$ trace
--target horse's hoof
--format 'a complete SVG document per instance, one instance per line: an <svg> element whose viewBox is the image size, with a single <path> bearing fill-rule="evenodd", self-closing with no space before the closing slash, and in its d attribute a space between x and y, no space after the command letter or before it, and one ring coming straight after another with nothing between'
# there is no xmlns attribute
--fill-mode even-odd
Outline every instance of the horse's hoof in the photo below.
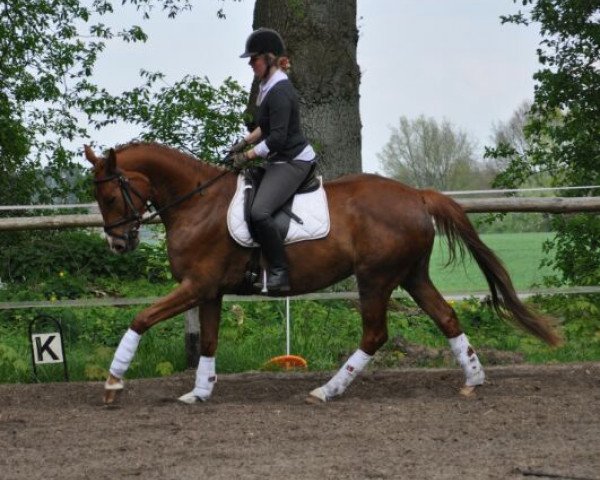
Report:
<svg viewBox="0 0 600 480"><path fill-rule="evenodd" d="M460 389L459 394L466 398L471 398L475 396L477 387L483 385L485 381L485 375L484 370L480 368L478 372L468 377L464 386Z"/></svg>
<svg viewBox="0 0 600 480"><path fill-rule="evenodd" d="M477 386L471 386L465 385L460 389L459 394L460 395L466 398L472 398L476 396L476 390Z"/></svg>
<svg viewBox="0 0 600 480"><path fill-rule="evenodd" d="M124 384L122 380L110 375L104 385L104 392L103 401L105 405L109 405L113 403L117 397L118 393L124 389Z"/></svg>
<svg viewBox="0 0 600 480"><path fill-rule="evenodd" d="M186 394L185 394L178 398L178 401L189 405L194 404L198 402L204 402L208 399L196 396L193 391L190 392Z"/></svg>
<svg viewBox="0 0 600 480"><path fill-rule="evenodd" d="M312 405L325 403L329 400L328 399L322 387L319 387L310 392L309 396L306 398L305 402L308 404L314 404Z"/></svg>
<svg viewBox="0 0 600 480"><path fill-rule="evenodd" d="M120 390L105 390L104 393L103 398L103 402L105 406L112 405L115 400Z"/></svg>

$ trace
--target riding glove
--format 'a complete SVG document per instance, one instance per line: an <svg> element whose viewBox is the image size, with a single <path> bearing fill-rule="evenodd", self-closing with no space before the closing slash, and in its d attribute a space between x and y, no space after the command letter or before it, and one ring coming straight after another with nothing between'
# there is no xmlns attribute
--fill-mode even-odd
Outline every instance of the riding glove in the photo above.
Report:
<svg viewBox="0 0 600 480"><path fill-rule="evenodd" d="M234 153L231 157L234 169L238 170L242 170L250 161L250 159L246 156L245 152L237 152L239 153Z"/></svg>
<svg viewBox="0 0 600 480"><path fill-rule="evenodd" d="M248 145L247 141L243 138L241 140L237 142L232 146L231 147L229 151L231 153L238 153L244 151Z"/></svg>

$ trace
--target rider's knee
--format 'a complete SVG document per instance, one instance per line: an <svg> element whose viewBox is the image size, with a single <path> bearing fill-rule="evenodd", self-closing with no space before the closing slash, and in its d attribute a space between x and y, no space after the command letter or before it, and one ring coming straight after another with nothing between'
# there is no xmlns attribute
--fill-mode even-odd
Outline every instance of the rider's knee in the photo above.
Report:
<svg viewBox="0 0 600 480"><path fill-rule="evenodd" d="M271 215L271 212L266 209L258 207L253 206L250 213L251 219L254 224L266 221Z"/></svg>

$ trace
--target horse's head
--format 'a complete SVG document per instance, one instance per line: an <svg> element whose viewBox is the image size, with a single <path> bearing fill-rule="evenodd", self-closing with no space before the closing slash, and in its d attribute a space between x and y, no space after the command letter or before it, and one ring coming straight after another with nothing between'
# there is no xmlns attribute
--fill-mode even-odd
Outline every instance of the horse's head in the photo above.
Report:
<svg viewBox="0 0 600 480"><path fill-rule="evenodd" d="M106 158L98 158L87 144L84 149L87 160L94 166L94 194L99 206L104 222L104 227L111 249L117 253L124 253L135 249L139 243L138 232L142 216L146 210L150 196L151 188L148 178L138 172L121 170L117 166L117 156L115 151L111 148Z"/></svg>

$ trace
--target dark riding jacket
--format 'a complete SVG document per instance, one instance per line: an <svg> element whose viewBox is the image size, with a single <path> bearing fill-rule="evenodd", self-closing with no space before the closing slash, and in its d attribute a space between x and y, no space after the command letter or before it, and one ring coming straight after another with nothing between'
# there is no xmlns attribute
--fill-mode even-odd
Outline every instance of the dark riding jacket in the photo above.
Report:
<svg viewBox="0 0 600 480"><path fill-rule="evenodd" d="M294 159L309 145L301 130L300 123L299 103L297 94L291 82L287 79L278 82L269 90L259 107L257 113L257 124L261 129L263 136L261 140L264 140L269 150L268 160L273 161L285 161Z"/></svg>

